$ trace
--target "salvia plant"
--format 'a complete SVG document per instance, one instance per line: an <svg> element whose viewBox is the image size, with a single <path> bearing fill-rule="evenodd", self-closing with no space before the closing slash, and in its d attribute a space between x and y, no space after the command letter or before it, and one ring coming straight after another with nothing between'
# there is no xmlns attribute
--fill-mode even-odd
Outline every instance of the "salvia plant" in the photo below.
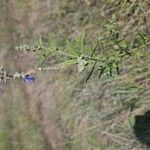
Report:
<svg viewBox="0 0 150 150"><path fill-rule="evenodd" d="M40 63L42 64L48 57L53 56L59 57L59 62L50 66L42 67L38 67L29 72L25 73L18 73L10 74L1 66L0 72L0 76L1 82L6 83L7 80L11 78L15 79L17 78L21 78L25 81L34 81L34 77L31 75L39 71L46 70L50 70L63 69L69 66L73 65L77 65L78 71L80 73L87 71L87 76L85 81L88 81L93 74L97 74L100 79L102 75L106 74L112 76L115 74L120 74L120 64L123 59L129 57L133 57L141 55L142 51L139 50L150 45L149 36L146 34L139 31L135 34L135 38L133 40L129 41L125 38L121 36L115 23L111 22L105 25L106 32L101 38L97 38L92 44L86 42L84 34L72 40L66 42L65 48L58 47L56 40L49 36L45 41L40 38L40 42L36 45L28 46L30 45L21 45L16 47L16 50L20 50L24 52L33 52L39 54L41 59Z"/></svg>

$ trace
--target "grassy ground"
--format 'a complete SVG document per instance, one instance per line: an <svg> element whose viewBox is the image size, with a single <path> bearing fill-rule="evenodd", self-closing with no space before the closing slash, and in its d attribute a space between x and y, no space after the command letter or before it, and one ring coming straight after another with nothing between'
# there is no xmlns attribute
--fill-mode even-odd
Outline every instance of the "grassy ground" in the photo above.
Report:
<svg viewBox="0 0 150 150"><path fill-rule="evenodd" d="M132 149L138 150L143 149L147 149L147 146L141 144L136 138L134 132L135 116L146 112L149 108L149 100L150 96L149 85L149 66L148 66L150 57L149 52L149 47L140 49L143 55L138 58L125 59L121 65L121 75L110 78L105 76L98 80L95 76L87 83L83 83L81 75L74 74L68 71L64 74L70 74L69 77L63 74L59 78L56 82L60 83L56 90L57 104L56 110L53 112L52 119L57 121L64 133L65 137L60 149L76 150L83 149L98 150L109 149L107 150L123 149L127 150ZM93 43L93 39L102 37L106 32L103 27L105 25L111 20L115 20L118 26L118 30L121 37L125 37L128 41L132 40L137 32L140 31L145 34L149 34L149 25L148 14L149 4L146 2L137 0L132 2L124 1L97 1L95 5L90 6L86 3L79 3L68 0L59 2L56 6L45 20L50 27L49 31L53 33L55 38L63 45L63 39L71 39L79 35L84 32L86 36L86 40Z"/></svg>
<svg viewBox="0 0 150 150"><path fill-rule="evenodd" d="M58 72L52 72L38 73L36 84L23 86L21 82L6 84L5 91L1 98L0 113L0 150L31 150L48 150L50 149L63 150L146 150L149 148L145 145L140 143L136 138L134 131L134 126L136 122L135 116L142 114L149 110L149 106L150 92L149 88L150 84L150 70L149 66L150 60L149 46L137 50L142 52L142 56L129 58L124 59L121 65L121 75L112 77L103 76L100 80L94 76L86 83L83 82L84 76L76 73L75 69L70 69L66 71ZM96 38L100 38L106 34L106 30L104 30L104 25L109 24L110 20L114 20L117 25L117 30L121 37L125 37L128 41L132 41L136 35L138 31L142 32L146 37L150 32L149 10L150 6L149 1L137 0L132 1L123 0L105 0L99 1L93 0L73 1L69 0L43 1L33 0L31 3L25 0L21 1L17 0L13 1L10 0L7 5L4 1L0 2L3 12L1 16L2 22L1 27L2 42L5 46L10 43L6 57L6 64L12 70L17 70L21 71L28 70L38 63L33 56L17 54L12 51L12 47L27 42L27 44L34 43L41 35L44 40L50 34L55 38L59 47L65 47L65 39L69 40L77 36L81 33L85 33L85 38L87 42L92 43ZM43 65L49 65L53 63L51 56ZM10 17L7 19L6 15L9 11ZM14 9L8 11L8 6Z"/></svg>

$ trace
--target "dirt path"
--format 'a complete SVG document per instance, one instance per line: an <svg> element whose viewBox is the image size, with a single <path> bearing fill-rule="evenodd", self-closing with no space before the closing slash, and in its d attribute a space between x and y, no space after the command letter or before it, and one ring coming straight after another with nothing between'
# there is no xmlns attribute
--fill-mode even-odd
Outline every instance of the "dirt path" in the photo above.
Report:
<svg viewBox="0 0 150 150"><path fill-rule="evenodd" d="M61 135L60 131L57 132L57 126L52 122L47 120L48 118L44 116L44 105L42 99L36 97L29 91L33 91L34 86L27 87L23 85L20 81L12 81L6 85L2 85L2 90L5 93L1 93L0 105L1 109L0 116L1 123L0 124L0 149L7 150L51 150L58 150L57 143L60 139ZM16 32L18 25L16 19L15 21L16 10L14 11L15 6L13 5L18 1L8 0L7 2L4 0L0 2L3 8L2 13L3 14L2 18L3 24L6 28L6 32L4 33L3 42L4 45L7 45L4 51L8 50L5 56L3 64L11 70L22 70L22 68L26 68L23 62L18 62L21 60L16 60L16 55L14 51L14 47L19 40ZM24 27L22 29L28 31L28 27L32 26L26 22L20 22ZM36 24L37 21L36 14L32 12ZM28 1L25 1L29 3L25 5L32 7L33 4ZM35 107L32 107L33 103L35 103ZM4 137L1 141L1 136ZM35 100L37 102L31 102ZM27 19L25 15L23 16ZM28 66L29 64L25 65ZM31 23L31 19L30 22Z"/></svg>

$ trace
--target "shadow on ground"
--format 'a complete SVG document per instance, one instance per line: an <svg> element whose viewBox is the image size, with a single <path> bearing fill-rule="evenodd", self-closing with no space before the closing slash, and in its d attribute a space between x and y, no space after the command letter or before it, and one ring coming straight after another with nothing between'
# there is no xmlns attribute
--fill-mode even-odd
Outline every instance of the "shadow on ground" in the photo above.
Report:
<svg viewBox="0 0 150 150"><path fill-rule="evenodd" d="M137 138L140 142L149 146L150 146L150 111L146 111L144 115L141 115L135 116L135 120L134 131Z"/></svg>

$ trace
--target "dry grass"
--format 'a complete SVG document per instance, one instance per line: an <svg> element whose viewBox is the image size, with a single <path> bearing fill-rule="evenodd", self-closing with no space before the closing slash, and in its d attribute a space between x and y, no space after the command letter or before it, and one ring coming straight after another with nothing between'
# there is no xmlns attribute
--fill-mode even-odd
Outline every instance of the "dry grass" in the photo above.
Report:
<svg viewBox="0 0 150 150"><path fill-rule="evenodd" d="M61 80L56 82L61 83L56 91L57 103L57 107L52 119L56 120L64 132L64 143L61 144L61 149L75 150L84 149L95 150L106 149L111 150L115 149L122 150L134 149L136 150L148 148L144 145L140 144L136 139L133 128L135 122L134 118L137 113L141 113L140 110L148 111L145 106L148 104L150 96L149 89L149 69L148 65L149 61L149 53L148 48L143 48L138 51L142 51L143 55L137 58L126 59L122 64L121 76L112 78L104 77L100 80L95 79L95 77L88 83L83 83L81 78L75 75L71 77L64 77L64 74L60 76ZM53 11L49 15L50 19L45 20L49 23L55 34L55 29L58 40L65 37L61 35L68 34L69 39L80 34L80 32L85 32L87 41L91 41L93 37L100 37L105 34L103 31L103 25L113 18L119 26L118 29L121 37L125 37L129 41L133 39L138 30L145 34L148 32L150 23L148 19L149 9L147 2L135 0L131 2L123 1L113 1L98 1L95 6L88 7L83 4L79 6L77 3L67 1L62 3L60 7ZM57 10L60 8L60 11Z"/></svg>
<svg viewBox="0 0 150 150"><path fill-rule="evenodd" d="M149 105L150 93L149 89L150 83L150 69L148 65L150 62L149 47L139 49L143 55L138 57L134 57L124 60L121 65L121 75L113 78L104 76L99 80L93 76L88 83L84 83L81 75L75 73L73 68L66 71L53 73L46 72L38 75L38 80L35 85L23 87L18 82L14 92L12 84L10 88L3 96L1 100L1 120L0 129L4 130L0 134L0 149L5 150L18 149L31 150L40 150L51 149L44 146L48 143L52 144L53 149L68 150L130 150L147 150L146 146L138 142L134 134L135 115L141 114L148 110ZM149 33L150 23L148 19L150 6L147 1L141 0L132 0L129 2L126 0L109 0L95 1L92 5L88 5L79 1L60 0L52 1L39 2L33 1L27 5L26 1L13 1L13 5L15 18L20 23L15 30L16 34L15 40L18 46L23 41L29 41L33 36L33 41L40 35L46 37L48 33L52 33L58 42L58 46L64 46L65 39L71 39L77 36L81 33L85 32L87 42L92 43L93 39L106 35L103 26L111 20L115 20L121 37L125 37L129 41L133 40L138 30L145 35ZM13 63L11 58L7 64L12 69L17 69L22 71L36 64L34 62L28 63L30 59L17 59L17 61L23 61L24 65ZM6 35L6 44L8 43L7 39L8 31Z"/></svg>

